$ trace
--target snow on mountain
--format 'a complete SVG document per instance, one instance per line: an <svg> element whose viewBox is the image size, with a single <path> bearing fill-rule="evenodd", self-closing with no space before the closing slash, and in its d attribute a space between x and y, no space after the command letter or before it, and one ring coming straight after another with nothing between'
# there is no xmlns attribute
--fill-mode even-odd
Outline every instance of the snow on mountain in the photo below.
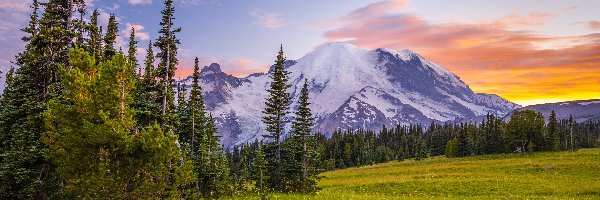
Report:
<svg viewBox="0 0 600 200"><path fill-rule="evenodd" d="M311 107L316 119L315 131L329 133L338 128L347 129L368 128L377 130L384 126L394 126L398 124L441 122L472 118L490 113L504 116L519 106L495 95L481 94L474 93L459 77L442 67L409 50L398 51L389 49L366 50L347 43L332 43L320 47L297 60L289 60L284 64L290 73L289 80L292 85L289 91L293 98L292 108L296 107L296 102L304 79L308 79ZM217 63L202 69L204 94L209 110L216 118L223 145L229 146L259 139L266 133L261 118L264 107L264 99L269 95L266 91L271 81L267 74L254 74L244 78L238 78L222 73ZM183 80L182 83L189 84L190 80Z"/></svg>
<svg viewBox="0 0 600 200"><path fill-rule="evenodd" d="M576 122L583 122L591 120L600 120L600 99L596 99L594 100L583 100L541 104L528 106L517 109L520 110L532 110L543 113L542 114L547 122L551 112L554 111L558 120L564 119L568 119L571 114ZM512 113L507 115L504 119L508 121L512 115Z"/></svg>

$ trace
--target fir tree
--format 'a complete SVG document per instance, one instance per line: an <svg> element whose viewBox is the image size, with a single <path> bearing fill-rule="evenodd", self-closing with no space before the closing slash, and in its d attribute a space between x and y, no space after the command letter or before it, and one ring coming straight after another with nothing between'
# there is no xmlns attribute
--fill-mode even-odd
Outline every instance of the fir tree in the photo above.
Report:
<svg viewBox="0 0 600 200"><path fill-rule="evenodd" d="M89 21L88 28L89 40L88 45L89 49L88 50L91 54L95 55L95 60L98 62L102 60L103 49L102 46L102 27L98 25L98 18L100 14L98 10L94 10L90 18L90 23Z"/></svg>
<svg viewBox="0 0 600 200"><path fill-rule="evenodd" d="M6 72L5 78L6 76L5 83L5 87L6 85L5 89L6 88L10 86L14 79L14 67L11 67L7 73Z"/></svg>
<svg viewBox="0 0 600 200"><path fill-rule="evenodd" d="M553 110L550 115L548 126L548 136L547 138L548 150L555 151L560 150L560 145L558 129L558 123L555 112Z"/></svg>
<svg viewBox="0 0 600 200"><path fill-rule="evenodd" d="M71 2L55 0L51 0L45 3L33 2L29 26L23 30L27 35L22 39L27 43L24 51L15 57L18 68L10 85L6 88L2 105L0 109L0 140L2 144L0 148L0 199L15 199L60 198L58 191L59 181L53 167L44 157L47 147L40 142L40 136L46 131L44 125L38 122L43 121L43 114L47 107L47 103L50 99L61 98L61 86L59 82L58 66L67 66L69 59L69 50L72 46L75 36L72 24L72 13L74 7L84 5L83 1L75 1ZM38 10L41 6L45 8L42 17L38 19Z"/></svg>
<svg viewBox="0 0 600 200"><path fill-rule="evenodd" d="M273 80L272 81L268 90L269 96L266 100L263 121L267 126L266 130L270 133L262 136L266 138L273 140L273 142L269 143L270 147L267 151L269 170L272 174L269 178L269 187L273 189L281 191L285 185L283 182L283 167L281 138L283 134L284 126L287 122L287 115L289 114L290 94L286 91L292 86L288 84L288 72L284 69L285 58L283 55L283 49L282 45L276 60L275 68L269 77Z"/></svg>
<svg viewBox="0 0 600 200"><path fill-rule="evenodd" d="M159 60L158 68L154 74L159 81L158 86L159 103L161 106L161 123L166 130L168 127L172 126L172 119L174 104L174 93L173 89L174 79L174 75L178 61L177 58L177 45L181 43L179 41L174 34L180 32L180 28L173 28L174 13L173 0L164 0L165 8L161 11L162 15L162 20L160 23L161 28L159 31L160 36L154 45L160 50L156 56Z"/></svg>
<svg viewBox="0 0 600 200"><path fill-rule="evenodd" d="M257 149L255 151L255 156L252 163L253 165L253 178L256 182L257 188L261 197L261 199L266 199L265 185L265 181L269 178L267 164L268 164L265 158L265 155L261 147L264 145L260 144L259 144Z"/></svg>
<svg viewBox="0 0 600 200"><path fill-rule="evenodd" d="M114 55L117 53L117 52L114 45L116 39L118 35L118 23L114 14L110 14L109 20L106 33L104 39L104 52L103 57L104 55L105 59L109 59Z"/></svg>
<svg viewBox="0 0 600 200"><path fill-rule="evenodd" d="M229 167L224 153L218 142L218 137L215 135L217 131L215 126L213 116L208 116L205 126L203 129L204 133L202 135L197 153L198 158L197 162L197 169L198 183L202 197L210 199L217 198L229 192Z"/></svg>
<svg viewBox="0 0 600 200"><path fill-rule="evenodd" d="M136 57L136 50L137 46L136 46L138 42L135 39L135 30L132 26L129 40L128 58L131 65L135 67L134 73L137 72L138 62L137 58Z"/></svg>
<svg viewBox="0 0 600 200"><path fill-rule="evenodd" d="M127 106L131 100L129 92L134 86L135 80L131 75L134 68L122 53L115 54L112 58L97 65L93 57L81 49L77 48L72 51L71 65L60 69L63 84L65 88L65 100L51 100L49 109L45 114L48 132L42 139L51 149L49 156L63 181L63 191L68 197L141 199L154 198L171 198L194 197L193 191L183 191L179 189L194 182L190 161L180 160L183 153L176 145L176 136L166 134L157 126L139 131L132 129L135 124L133 117L134 111Z"/></svg>
<svg viewBox="0 0 600 200"><path fill-rule="evenodd" d="M293 137L293 142L294 147L291 149L297 152L295 158L299 160L299 162L292 162L292 164L300 164L299 169L301 169L298 185L300 192L307 193L314 192L316 189L316 177L318 173L317 164L318 155L315 150L316 142L312 129L314 121L310 108L309 96L307 80L306 79L300 93L297 110L295 113L296 116L292 125ZM294 167L296 170L298 167Z"/></svg>
<svg viewBox="0 0 600 200"><path fill-rule="evenodd" d="M157 103L158 95L157 87L157 83L155 78L154 57L152 46L152 42L150 41L147 49L147 53L145 61L144 72L143 77L139 84L136 84L134 94L134 101L133 106L136 112L137 127L141 129L141 128L149 126L159 121L160 113L160 107Z"/></svg>

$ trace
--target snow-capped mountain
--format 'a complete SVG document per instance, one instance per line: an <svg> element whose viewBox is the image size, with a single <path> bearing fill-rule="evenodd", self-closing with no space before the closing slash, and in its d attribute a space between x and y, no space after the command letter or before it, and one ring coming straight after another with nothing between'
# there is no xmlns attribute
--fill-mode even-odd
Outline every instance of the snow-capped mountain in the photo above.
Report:
<svg viewBox="0 0 600 200"><path fill-rule="evenodd" d="M533 110L542 113L542 114L547 122L550 116L550 112L554 111L558 120L564 119L568 119L571 114L576 122L584 122L592 120L600 120L600 99L595 99L593 100L583 100L552 103L541 104L528 106L517 109L518 110ZM505 120L508 121L512 115L512 111L510 114L505 117Z"/></svg>
<svg viewBox="0 0 600 200"><path fill-rule="evenodd" d="M330 133L337 128L348 129L367 128L377 130L384 126L394 126L398 124L421 123L428 124L432 121L443 122L470 118L491 113L503 116L520 106L494 95L475 93L457 76L446 69L409 50L400 51L385 49L366 50L346 43L331 43L323 46L297 60L289 60L284 64L290 73L289 80L292 86L289 91L293 97L292 109L296 107L296 102L304 79L308 79L310 95L311 108L316 118L315 131ZM261 117L270 80L267 74L254 74L244 78L237 78L222 72L216 63L202 69L203 88L208 110L215 116L223 144L229 146L259 139L266 133ZM181 81L187 85L191 83L190 79Z"/></svg>

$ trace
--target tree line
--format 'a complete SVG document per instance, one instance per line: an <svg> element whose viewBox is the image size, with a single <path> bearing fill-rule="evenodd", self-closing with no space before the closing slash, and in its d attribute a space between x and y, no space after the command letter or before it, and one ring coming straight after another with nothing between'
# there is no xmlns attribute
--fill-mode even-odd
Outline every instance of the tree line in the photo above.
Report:
<svg viewBox="0 0 600 200"><path fill-rule="evenodd" d="M399 125L393 128L382 127L379 131L365 129L347 130L336 130L328 137L319 133L315 134L316 142L314 148L319 159L315 161L316 169L325 170L340 169L408 159L420 160L429 157L435 156L458 157L492 154L533 152L542 151L571 151L583 148L595 148L600 147L600 120L577 123L571 118L558 120L552 111L547 124L541 113L529 110L514 112L512 118L507 122L489 113L481 123L432 123L425 127L419 124ZM234 148L229 156L232 163L238 163L238 165L231 168L233 176L238 176L247 170L252 170L252 165L236 161L244 161L253 160L255 156L252 152L262 145L259 140L254 142Z"/></svg>

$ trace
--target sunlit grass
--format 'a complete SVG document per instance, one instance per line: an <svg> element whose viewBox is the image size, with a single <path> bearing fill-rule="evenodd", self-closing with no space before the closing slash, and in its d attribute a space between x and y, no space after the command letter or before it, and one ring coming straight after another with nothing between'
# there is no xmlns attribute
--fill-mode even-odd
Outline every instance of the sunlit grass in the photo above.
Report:
<svg viewBox="0 0 600 200"><path fill-rule="evenodd" d="M269 194L270 198L275 199L408 199L439 198L454 199L538 199L542 198L559 199L600 199L600 149L585 149L575 152L553 152L479 156L463 158L453 158L437 157L419 161L409 160L401 162L392 162L369 166L332 171L323 173L318 185L323 189L315 195L283 194ZM237 198L256 198L256 196L245 196Z"/></svg>

